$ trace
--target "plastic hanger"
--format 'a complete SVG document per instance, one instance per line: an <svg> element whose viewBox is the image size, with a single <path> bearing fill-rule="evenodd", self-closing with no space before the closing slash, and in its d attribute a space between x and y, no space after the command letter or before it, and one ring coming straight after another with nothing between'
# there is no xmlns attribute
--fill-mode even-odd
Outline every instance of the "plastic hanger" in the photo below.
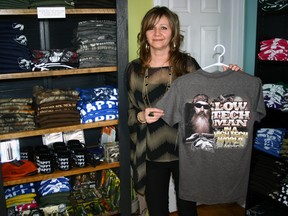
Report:
<svg viewBox="0 0 288 216"><path fill-rule="evenodd" d="M225 47L223 45L219 44L218 44L214 46L214 50L215 52L217 47L221 47L223 50L223 51L218 57L217 63L212 64L207 66L201 69L205 70L211 67L216 66L222 66L229 67L229 66L221 62L221 58L225 53Z"/></svg>

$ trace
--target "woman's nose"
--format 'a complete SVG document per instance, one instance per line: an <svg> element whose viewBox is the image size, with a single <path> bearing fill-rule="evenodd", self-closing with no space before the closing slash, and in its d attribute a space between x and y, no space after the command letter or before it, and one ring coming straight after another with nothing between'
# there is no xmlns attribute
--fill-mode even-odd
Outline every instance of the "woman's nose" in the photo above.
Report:
<svg viewBox="0 0 288 216"><path fill-rule="evenodd" d="M154 34L157 35L160 33L160 29L156 28L154 28Z"/></svg>

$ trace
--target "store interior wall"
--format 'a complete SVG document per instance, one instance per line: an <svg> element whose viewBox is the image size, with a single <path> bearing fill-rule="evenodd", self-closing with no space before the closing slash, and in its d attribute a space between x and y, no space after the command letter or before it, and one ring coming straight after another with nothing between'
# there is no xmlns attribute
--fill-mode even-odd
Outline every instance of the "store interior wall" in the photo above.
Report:
<svg viewBox="0 0 288 216"><path fill-rule="evenodd" d="M137 42L137 34L139 33L140 29L141 21L147 11L153 7L153 0L144 0L146 1L140 0L128 0L128 51L128 57L129 61L130 61L138 57L137 54L138 47Z"/></svg>
<svg viewBox="0 0 288 216"><path fill-rule="evenodd" d="M255 13L257 10L257 0L245 0L245 6L244 41L244 65L243 67L244 71L254 76L255 60L255 52L256 46L255 48L256 34L256 27L257 13ZM137 42L137 34L139 34L141 21L143 17L148 10L154 6L153 0L147 0L143 1L139 0L128 0L128 45L129 45L128 49L129 55L128 57L130 61L137 58L137 51L138 47Z"/></svg>
<svg viewBox="0 0 288 216"><path fill-rule="evenodd" d="M255 62L256 42L256 34L257 10L257 1L255 0L246 0L245 3L245 10L244 31L244 67L244 71L252 75L256 74L255 73Z"/></svg>

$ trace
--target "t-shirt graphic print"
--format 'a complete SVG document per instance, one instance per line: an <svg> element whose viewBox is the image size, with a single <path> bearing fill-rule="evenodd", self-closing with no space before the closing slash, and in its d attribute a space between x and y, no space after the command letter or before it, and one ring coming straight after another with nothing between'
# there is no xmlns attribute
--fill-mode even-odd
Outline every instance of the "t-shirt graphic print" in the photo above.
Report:
<svg viewBox="0 0 288 216"><path fill-rule="evenodd" d="M241 97L231 94L227 95L221 95L214 99L210 99L206 94L198 94L189 102L185 103L185 109L184 113L185 117L185 145L190 145L192 151L198 149L208 151L214 151L215 148L242 148L246 146L248 137L248 132L247 125L250 118L250 111L248 110L248 102L243 100Z"/></svg>

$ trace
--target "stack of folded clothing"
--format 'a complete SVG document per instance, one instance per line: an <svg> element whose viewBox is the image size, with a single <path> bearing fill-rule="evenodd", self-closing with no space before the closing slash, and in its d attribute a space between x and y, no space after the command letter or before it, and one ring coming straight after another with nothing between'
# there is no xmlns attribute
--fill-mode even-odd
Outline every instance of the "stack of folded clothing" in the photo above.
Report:
<svg viewBox="0 0 288 216"><path fill-rule="evenodd" d="M29 8L29 6L30 0L7 0L3 1L0 1L0 8L3 9L25 9Z"/></svg>
<svg viewBox="0 0 288 216"><path fill-rule="evenodd" d="M288 10L288 1L286 0L259 0L259 9L260 7L262 11L269 12L274 12Z"/></svg>
<svg viewBox="0 0 288 216"><path fill-rule="evenodd" d="M259 150L263 151L269 154L273 155L277 157L280 157L280 153L281 147L282 144L286 133L286 129L282 128L262 128L258 130L257 129L254 145L254 147Z"/></svg>
<svg viewBox="0 0 288 216"><path fill-rule="evenodd" d="M281 189L277 197L277 201L278 201L286 205L287 207L288 205L288 174L284 180L283 178L283 182L285 183L282 184Z"/></svg>
<svg viewBox="0 0 288 216"><path fill-rule="evenodd" d="M98 1L92 0L77 0L75 3L75 8L116 8L116 0L96 0Z"/></svg>
<svg viewBox="0 0 288 216"><path fill-rule="evenodd" d="M19 23L1 22L0 25L0 73L23 72L31 71L31 56L30 51L27 46L27 39L23 32L24 28L24 25Z"/></svg>
<svg viewBox="0 0 288 216"><path fill-rule="evenodd" d="M258 58L261 60L265 60L284 61L288 61L288 40L287 40L280 38L272 38L272 39L260 41L260 51L258 54Z"/></svg>
<svg viewBox="0 0 288 216"><path fill-rule="evenodd" d="M273 199L276 200L281 203L282 203L287 206L288 206L288 175L286 175L286 177L280 182L282 183L279 190L273 192L268 195Z"/></svg>
<svg viewBox="0 0 288 216"><path fill-rule="evenodd" d="M38 194L39 194L39 206L42 207L57 205L61 204L70 205L70 202L69 197L71 188L70 183L68 178L64 177L57 177L59 178L54 178L38 182L37 186L36 186Z"/></svg>
<svg viewBox="0 0 288 216"><path fill-rule="evenodd" d="M50 70L63 69L67 69L78 68L79 60L78 55L75 51L67 49L53 49L49 50L33 50L32 53L32 60L31 58L32 64L32 71L41 71Z"/></svg>
<svg viewBox="0 0 288 216"><path fill-rule="evenodd" d="M30 0L29 8L46 7L64 7L68 9L70 8L74 8L75 2L75 0Z"/></svg>
<svg viewBox="0 0 288 216"><path fill-rule="evenodd" d="M6 187L5 190L6 207L9 209L9 212L13 212L18 213L14 215L21 215L21 212L24 212L29 209L30 210L38 208L38 206L37 202L35 198L36 196L36 192L35 188L34 183L25 183L27 184L22 184L9 187Z"/></svg>
<svg viewBox="0 0 288 216"><path fill-rule="evenodd" d="M109 120L118 119L118 89L110 86L104 87L98 87L90 89L82 89L78 88L77 90L79 93L80 99L77 104L77 108L80 112L81 118L81 123L89 123L93 122Z"/></svg>
<svg viewBox="0 0 288 216"><path fill-rule="evenodd" d="M263 94L264 102L266 107L284 111L287 110L287 91L286 87L282 84L265 83L267 84L263 84L262 88L263 90Z"/></svg>
<svg viewBox="0 0 288 216"><path fill-rule="evenodd" d="M26 160L20 160L16 161L13 161L5 163L2 164L2 170L3 180L5 181L14 180L29 176L34 175L38 173L37 168L33 162Z"/></svg>
<svg viewBox="0 0 288 216"><path fill-rule="evenodd" d="M286 133L284 138L282 144L280 152L280 157L285 161L288 163L288 134ZM287 179L288 181L288 178Z"/></svg>
<svg viewBox="0 0 288 216"><path fill-rule="evenodd" d="M35 121L35 111L32 105L32 98L1 98L0 101L0 133L18 132L19 131L33 130L36 128Z"/></svg>
<svg viewBox="0 0 288 216"><path fill-rule="evenodd" d="M77 53L79 54L79 67L82 68L92 67L107 66L116 66L116 38L117 34L116 27L116 21L112 20L89 20L87 21L82 21L78 23L78 27L75 30L72 42L73 43Z"/></svg>
<svg viewBox="0 0 288 216"><path fill-rule="evenodd" d="M288 112L288 88L287 84L288 83L284 84L285 88L285 91L283 95L282 106L281 111L286 112Z"/></svg>
<svg viewBox="0 0 288 216"><path fill-rule="evenodd" d="M52 127L72 125L80 123L80 116L77 110L76 106L79 99L79 95L78 91L74 90L50 89L45 89L40 86L35 86L33 90L33 94L36 106L36 122L38 127L43 128L48 128Z"/></svg>

